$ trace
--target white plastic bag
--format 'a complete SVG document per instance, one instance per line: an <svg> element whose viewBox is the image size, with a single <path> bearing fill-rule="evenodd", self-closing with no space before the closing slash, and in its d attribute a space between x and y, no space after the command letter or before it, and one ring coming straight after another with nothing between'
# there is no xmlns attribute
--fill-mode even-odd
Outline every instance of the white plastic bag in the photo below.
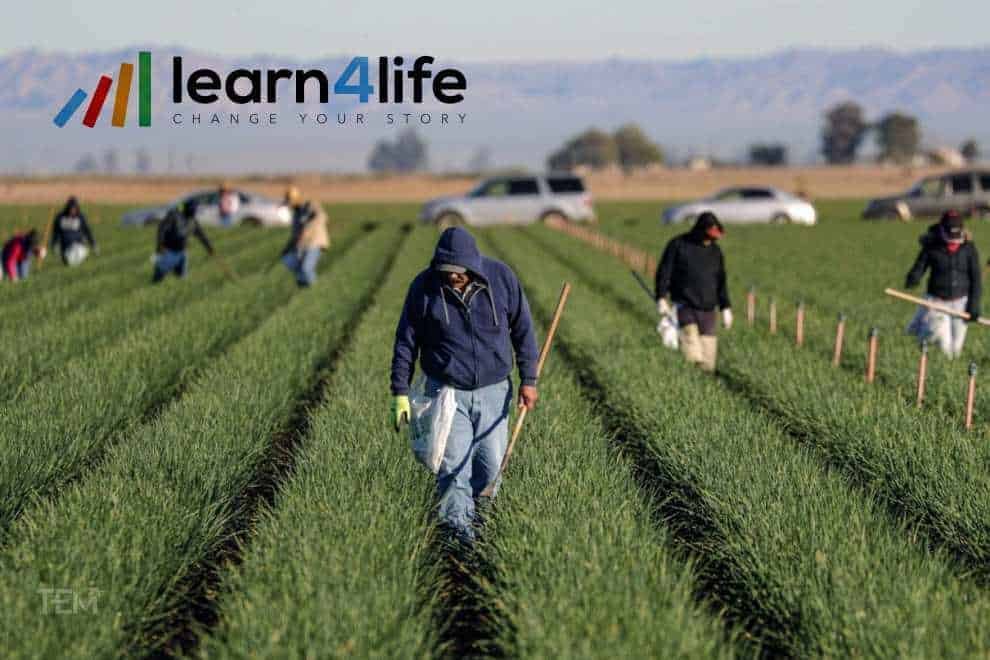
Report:
<svg viewBox="0 0 990 660"><path fill-rule="evenodd" d="M665 347L672 350L677 350L678 346L679 324L677 320L677 311L675 306L670 313L663 315L656 329L661 336L662 342Z"/></svg>
<svg viewBox="0 0 990 660"><path fill-rule="evenodd" d="M456 410L455 390L448 386L442 386L435 392L430 392L425 377L420 377L413 385L409 394L411 411L410 430L411 445L415 458L434 474L438 473L444 454Z"/></svg>

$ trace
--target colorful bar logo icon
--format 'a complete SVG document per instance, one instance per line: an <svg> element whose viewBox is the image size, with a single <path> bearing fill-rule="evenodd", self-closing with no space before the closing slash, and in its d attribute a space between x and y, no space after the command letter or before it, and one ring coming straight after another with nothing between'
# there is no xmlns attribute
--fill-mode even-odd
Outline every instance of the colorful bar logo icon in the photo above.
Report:
<svg viewBox="0 0 990 660"><path fill-rule="evenodd" d="M151 126L151 51L140 51L138 58L138 125L142 127ZM120 64L111 120L111 126L120 128L125 126L134 67L131 63L125 62ZM99 118L113 82L111 76L103 75L98 81L84 115L82 122L85 127L93 128ZM57 127L64 127L84 102L88 95L83 89L77 89L70 97L52 120Z"/></svg>

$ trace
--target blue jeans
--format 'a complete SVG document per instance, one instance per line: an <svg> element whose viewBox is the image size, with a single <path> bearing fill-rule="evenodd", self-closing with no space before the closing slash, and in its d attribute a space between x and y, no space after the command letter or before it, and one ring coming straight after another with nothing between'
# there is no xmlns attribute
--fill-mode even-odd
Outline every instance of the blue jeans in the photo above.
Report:
<svg viewBox="0 0 990 660"><path fill-rule="evenodd" d="M26 279L29 275L31 260L31 256L29 256L25 259L15 264L15 273L18 281ZM7 279L7 274L6 269L0 266L0 280Z"/></svg>
<svg viewBox="0 0 990 660"><path fill-rule="evenodd" d="M475 536L476 499L496 476L507 446L509 416L512 399L512 384L507 379L499 383L473 390L456 390L457 408L438 475L439 517L441 522L449 527L465 540L473 540ZM439 388L439 384L430 380L428 388Z"/></svg>
<svg viewBox="0 0 990 660"><path fill-rule="evenodd" d="M187 270L187 264L186 253L183 251L175 251L165 250L156 256L153 278L153 282L160 282L169 272L173 272L179 277L185 277Z"/></svg>
<svg viewBox="0 0 990 660"><path fill-rule="evenodd" d="M282 258L282 263L295 275L297 283L301 287L307 287L313 284L316 279L316 270L318 262L321 256L322 250L314 247L301 250L291 251L285 254Z"/></svg>

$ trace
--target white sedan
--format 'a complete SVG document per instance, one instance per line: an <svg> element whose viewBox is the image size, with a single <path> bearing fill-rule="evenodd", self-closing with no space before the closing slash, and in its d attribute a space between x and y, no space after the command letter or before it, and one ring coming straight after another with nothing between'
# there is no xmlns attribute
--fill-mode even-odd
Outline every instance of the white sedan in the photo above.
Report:
<svg viewBox="0 0 990 660"><path fill-rule="evenodd" d="M122 224L126 226L140 226L156 224L161 221L171 208L181 208L184 203L196 202L196 218L201 225L217 227L224 226L291 227L291 211L283 202L260 195L239 190L232 191L236 196L234 207L226 223L221 219L218 189L195 192L177 199L166 205L149 207L129 211L122 216Z"/></svg>
<svg viewBox="0 0 990 660"><path fill-rule="evenodd" d="M714 213L721 222L739 224L762 223L814 225L817 221L817 214L813 205L799 197L773 188L751 187L725 189L708 198L668 208L663 211L661 220L663 224L693 222L702 212L709 211Z"/></svg>

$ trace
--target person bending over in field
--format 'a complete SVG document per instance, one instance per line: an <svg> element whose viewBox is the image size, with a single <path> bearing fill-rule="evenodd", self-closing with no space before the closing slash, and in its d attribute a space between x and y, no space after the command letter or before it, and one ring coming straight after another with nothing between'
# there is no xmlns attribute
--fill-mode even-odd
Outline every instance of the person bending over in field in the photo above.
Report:
<svg viewBox="0 0 990 660"><path fill-rule="evenodd" d="M159 283L170 271L183 278L187 272L187 263L186 248L190 234L194 235L202 244L210 256L214 255L213 247L196 219L196 204L188 202L180 209L170 209L158 228L153 283Z"/></svg>
<svg viewBox="0 0 990 660"><path fill-rule="evenodd" d="M717 308L721 309L723 325L728 329L732 326L733 319L727 286L724 258L717 242L724 234L724 228L713 213L705 212L700 215L690 231L671 240L664 249L656 274L655 291L658 312L662 316L670 316L675 313L679 327L679 345L686 360L710 372L715 371L717 352Z"/></svg>
<svg viewBox="0 0 990 660"><path fill-rule="evenodd" d="M4 244L0 253L0 263L2 263L2 277L13 282L23 280L28 278L32 258L37 255L39 259L45 258L45 250L43 246L38 245L38 238L35 230L31 230L25 233L15 235Z"/></svg>
<svg viewBox="0 0 990 660"><path fill-rule="evenodd" d="M538 354L529 305L518 278L507 265L481 255L471 234L463 228L445 229L439 240L430 266L417 275L409 287L396 332L391 370L392 416L396 430L411 414L408 395L417 357L425 375L427 395L435 397L442 386L450 386L455 392L456 410L438 474L439 515L442 523L459 538L471 542L475 537L476 504L482 491L496 478L507 446L508 421L512 402L511 372L514 353L521 381L518 406L532 410L538 398L536 373Z"/></svg>
<svg viewBox="0 0 990 660"><path fill-rule="evenodd" d="M290 209L292 214L292 230L290 238L282 253L281 261L295 277L298 285L302 288L311 286L316 281L316 268L322 253L329 245L326 214L319 206L313 206L309 201L303 202L300 191L294 186L286 190L285 203Z"/></svg>
<svg viewBox="0 0 990 660"><path fill-rule="evenodd" d="M53 220L49 248L54 249L57 244L63 263L68 266L76 266L82 263L88 256L90 249L98 252L97 247L85 215L81 211L77 199L70 196L63 210L57 214Z"/></svg>
<svg viewBox="0 0 990 660"><path fill-rule="evenodd" d="M918 286L926 271L930 269L926 298L944 307L970 314L970 322L979 318L981 298L981 271L977 249L965 230L962 215L956 211L947 211L938 223L934 224L920 238L921 249L906 279L906 288ZM960 357L967 332L967 320L920 306L906 329L908 333L917 336L920 341L931 340L950 358Z"/></svg>

